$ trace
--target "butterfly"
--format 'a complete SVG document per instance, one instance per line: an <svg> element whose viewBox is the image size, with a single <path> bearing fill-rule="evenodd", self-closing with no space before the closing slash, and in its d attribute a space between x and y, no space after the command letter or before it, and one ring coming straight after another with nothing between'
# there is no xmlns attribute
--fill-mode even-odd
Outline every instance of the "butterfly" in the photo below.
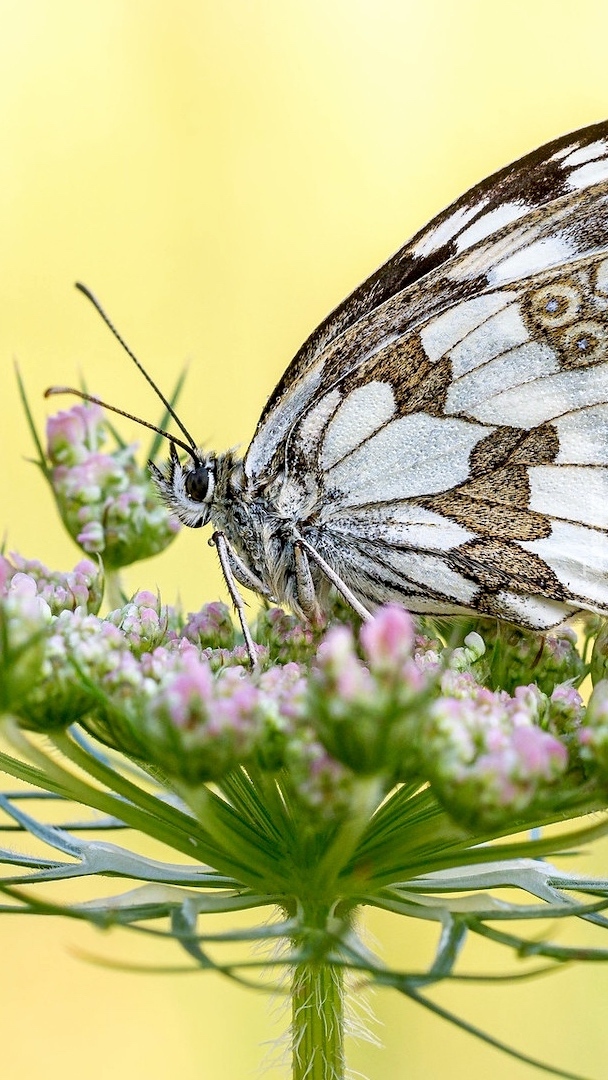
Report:
<svg viewBox="0 0 608 1080"><path fill-rule="evenodd" d="M224 576L245 628L239 585L314 621L328 606L333 588L365 619L381 604L396 601L415 613L440 615L480 613L544 631L581 609L608 614L608 121L557 139L479 183L431 221L332 312L302 346L268 399L245 457L201 450L178 420L187 441L172 438L167 468L150 467L162 500L185 525L196 528L210 523ZM182 462L175 446L187 451Z"/></svg>

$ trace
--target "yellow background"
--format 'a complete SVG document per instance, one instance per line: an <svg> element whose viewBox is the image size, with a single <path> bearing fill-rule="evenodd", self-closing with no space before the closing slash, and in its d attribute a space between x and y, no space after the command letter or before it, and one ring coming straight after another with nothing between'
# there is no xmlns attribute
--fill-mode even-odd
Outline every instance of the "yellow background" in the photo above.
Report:
<svg viewBox="0 0 608 1080"><path fill-rule="evenodd" d="M27 458L32 450L18 402L11 362L17 358L40 420L45 386L85 379L91 391L151 420L159 416L159 405L72 282L80 278L95 290L152 375L168 390L185 360L192 362L180 413L197 438L218 449L248 441L263 403L296 347L328 310L433 214L474 182L543 141L608 116L608 6L601 0L516 0L498 5L482 0L133 0L0 0L0 354L2 455L0 505L9 548L67 570L79 557L54 516L50 495ZM221 983L215 976L146 977L99 970L70 954L76 946L117 958L133 954L128 941L61 922L5 917L0 920L0 1070L5 1077L105 1080L255 1076L264 1047L284 1026L263 998ZM521 1048L587 1075L608 1076L605 1040L606 977L600 966L528 985L441 988L436 998ZM441 1077L523 1080L533 1074L386 991L373 999L384 1049L362 1048L352 1053L351 1064L374 1079ZM180 594L189 609L223 593L212 552L200 533L189 532L165 555L130 572L129 586L159 587L168 601ZM427 933L371 921L387 959L413 968L421 962ZM479 971L492 967L493 950L477 950L470 966ZM139 943L139 959L159 956Z"/></svg>

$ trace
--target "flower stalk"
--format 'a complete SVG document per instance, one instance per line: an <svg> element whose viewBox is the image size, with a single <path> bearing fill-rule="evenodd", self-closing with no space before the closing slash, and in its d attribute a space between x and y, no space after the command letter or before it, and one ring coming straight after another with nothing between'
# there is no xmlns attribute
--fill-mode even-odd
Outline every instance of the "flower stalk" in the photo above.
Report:
<svg viewBox="0 0 608 1080"><path fill-rule="evenodd" d="M344 1020L344 997L343 974L340 968L324 961L310 958L296 966L293 974L291 992L292 1016L292 1080L343 1080L345 1073Z"/></svg>

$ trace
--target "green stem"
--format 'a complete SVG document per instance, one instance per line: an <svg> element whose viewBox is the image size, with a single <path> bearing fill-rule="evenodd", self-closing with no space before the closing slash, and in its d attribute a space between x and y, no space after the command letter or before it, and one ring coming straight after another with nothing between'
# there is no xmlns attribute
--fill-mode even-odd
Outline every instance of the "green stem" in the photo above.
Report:
<svg viewBox="0 0 608 1080"><path fill-rule="evenodd" d="M124 597L121 584L121 580L119 571L113 570L106 570L105 575L105 598L108 610L112 611L122 607L124 603Z"/></svg>
<svg viewBox="0 0 608 1080"><path fill-rule="evenodd" d="M292 988L292 1056L293 1080L343 1080L345 1072L344 1037L344 997L343 974L340 968L313 956L297 965L293 973Z"/></svg>

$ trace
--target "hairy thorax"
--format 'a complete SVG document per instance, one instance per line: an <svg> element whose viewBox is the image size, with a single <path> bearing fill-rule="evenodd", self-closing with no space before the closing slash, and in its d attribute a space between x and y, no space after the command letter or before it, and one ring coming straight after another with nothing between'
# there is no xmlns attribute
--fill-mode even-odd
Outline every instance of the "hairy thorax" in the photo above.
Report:
<svg viewBox="0 0 608 1080"><path fill-rule="evenodd" d="M319 498L319 492L310 475L301 477L291 476L280 468L253 484L246 476L242 460L229 453L218 457L216 463L214 499L210 511L210 521L216 529L224 534L231 547L252 574L260 578L267 590L269 598L288 605L295 613L307 618L318 617L331 587L315 565L309 568L317 594L313 610L303 594L296 567L296 546L299 540L312 536L316 539L315 513ZM236 577L244 585L250 584L239 575L238 567L232 566Z"/></svg>

